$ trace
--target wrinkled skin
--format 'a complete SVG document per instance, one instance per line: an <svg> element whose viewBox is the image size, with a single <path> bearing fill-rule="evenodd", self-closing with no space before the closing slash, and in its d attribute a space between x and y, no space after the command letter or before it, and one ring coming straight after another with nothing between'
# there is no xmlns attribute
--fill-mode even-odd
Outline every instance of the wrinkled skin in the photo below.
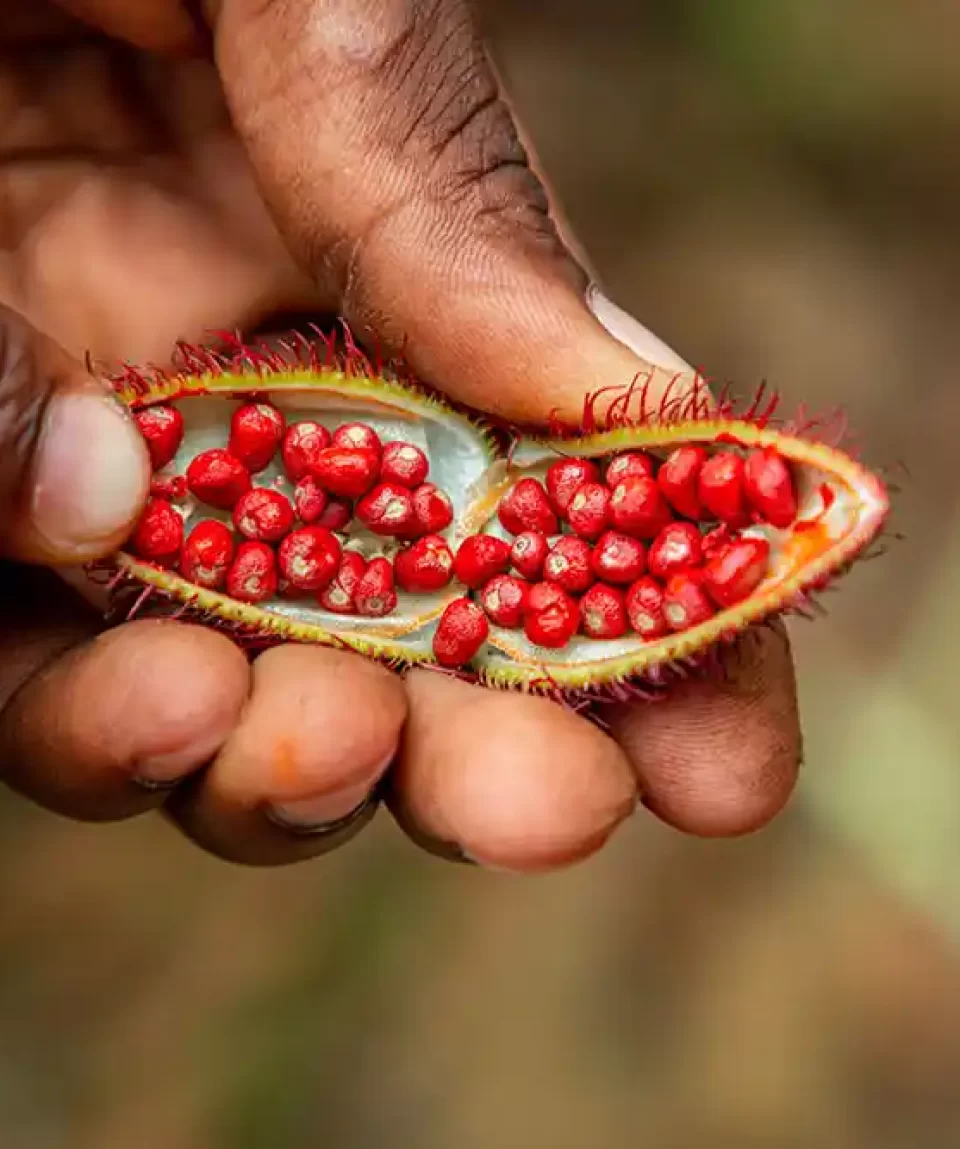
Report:
<svg viewBox="0 0 960 1149"><path fill-rule="evenodd" d="M126 536L145 495L146 459L127 426L101 399L82 357L162 361L176 338L197 339L215 327L254 329L291 313L343 314L361 335L404 350L416 370L457 399L511 418L543 421L553 409L575 416L586 390L627 381L667 349L634 325L630 348L604 330L584 301L587 277L560 235L469 15L459 0L231 0L183 5L171 0L72 0L67 4L6 0L0 34L0 305L0 537L6 557L0 603L0 765L8 785L68 817L108 821L160 807L200 846L230 860L271 865L322 853L361 828L374 807L336 827L377 784L411 838L439 854L517 870L547 870L592 854L639 804L689 833L721 836L753 830L779 811L796 780L799 740L792 666L782 631L765 629L739 646L722 677L686 683L667 703L610 710L609 734L547 701L480 690L421 670L400 678L351 654L321 648L279 647L249 663L224 636L174 622L133 622L101 634L97 616L43 568L108 552ZM87 487L110 466L109 498L94 523ZM70 455L43 450L57 426L70 430Z"/></svg>

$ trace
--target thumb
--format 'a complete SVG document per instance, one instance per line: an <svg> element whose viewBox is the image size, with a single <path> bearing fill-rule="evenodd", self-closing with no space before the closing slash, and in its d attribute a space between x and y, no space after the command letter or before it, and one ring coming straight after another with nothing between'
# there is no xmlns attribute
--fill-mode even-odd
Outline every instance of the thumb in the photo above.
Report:
<svg viewBox="0 0 960 1149"><path fill-rule="evenodd" d="M148 493L149 464L145 446L128 414L78 362L12 312L0 306L0 550L6 556L33 562L66 565L88 561L115 550L129 533Z"/></svg>
<svg viewBox="0 0 960 1149"><path fill-rule="evenodd" d="M403 355L419 375L463 402L519 422L543 422L552 414L579 422L586 393L627 384L638 374L651 374L653 389L665 389L677 372L676 359L657 369L601 324L587 300L588 278L560 237L543 187L534 172L465 0L209 0L218 65L235 125L247 149L264 196L288 242L359 334Z"/></svg>

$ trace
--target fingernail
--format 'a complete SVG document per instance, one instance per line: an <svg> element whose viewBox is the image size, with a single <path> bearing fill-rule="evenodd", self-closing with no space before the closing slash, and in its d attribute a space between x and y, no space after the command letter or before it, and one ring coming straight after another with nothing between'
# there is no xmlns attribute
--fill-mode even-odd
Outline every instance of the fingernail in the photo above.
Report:
<svg viewBox="0 0 960 1149"><path fill-rule="evenodd" d="M149 469L146 449L133 424L111 400L91 389L64 393L51 400L39 442L33 490L32 515L34 529L57 551L89 553L123 533L133 521L148 491Z"/></svg>
<svg viewBox="0 0 960 1149"><path fill-rule="evenodd" d="M588 306L595 317L612 336L639 356L658 366L686 371L693 370L682 358L658 337L608 298L595 283L588 286L586 298Z"/></svg>
<svg viewBox="0 0 960 1149"><path fill-rule="evenodd" d="M303 831L327 827L331 824L352 816L365 804L371 790L371 782L355 784L329 794L272 805L267 809L268 816L285 827Z"/></svg>

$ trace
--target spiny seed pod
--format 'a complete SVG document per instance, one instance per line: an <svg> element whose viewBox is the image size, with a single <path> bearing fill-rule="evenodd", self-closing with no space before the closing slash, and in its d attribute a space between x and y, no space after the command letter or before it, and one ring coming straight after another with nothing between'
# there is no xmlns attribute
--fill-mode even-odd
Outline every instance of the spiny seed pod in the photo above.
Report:
<svg viewBox="0 0 960 1149"><path fill-rule="evenodd" d="M726 397L710 397L694 378L672 382L658 407L656 384L604 385L585 402L582 425L540 438L485 422L410 383L401 364L382 377L353 349L343 361L325 344L294 339L272 348L178 349L172 373L124 367L114 386L136 416L173 403L183 416L183 437L168 468L192 477L183 516L193 526L207 497L227 513L251 490L250 468L230 452L232 412L245 406L278 405L291 423L261 486L294 502L301 518L275 546L242 537L221 512L176 547L179 511L166 496L180 475L156 475L150 512L121 552L90 567L97 593L106 585L113 611L163 613L228 630L233 639L256 650L281 642L321 643L400 667L439 664L433 644L441 616L464 593L479 600L452 609L451 616L491 618L489 634L474 651L462 647L446 658L460 674L490 686L545 694L572 704L666 693L679 674L710 673L709 649L779 615L799 609L877 540L888 511L887 493L876 476L831 443L831 425L783 419L763 397L738 418ZM380 483L403 489L415 512L410 524L396 533L400 578L409 586L425 585L413 557L448 544L423 539L443 535L455 550L469 537L507 527L510 536L481 544L499 551L490 576L467 572L474 589L456 581L397 596L391 559L397 547L366 564L374 541L353 508ZM415 426L420 449L447 489L390 470L396 448L370 450L371 439L348 428L367 425L375 411L377 443L402 444ZM593 583L575 597L545 576L547 544L558 544L557 554L589 552ZM664 540L701 533L701 564L675 573ZM594 483L604 512L589 522L570 510L580 490ZM212 450L228 460L227 481L209 484ZM158 544L146 528L152 516L172 533ZM630 628L619 634L618 594L625 587L623 610ZM210 558L197 544L210 532ZM608 475L618 498L596 476ZM641 574L649 543L653 558Z"/></svg>
<svg viewBox="0 0 960 1149"><path fill-rule="evenodd" d="M284 435L285 421L279 410L270 403L246 403L239 407L232 416L228 450L245 465L250 473L255 474L267 468L273 459Z"/></svg>
<svg viewBox="0 0 960 1149"><path fill-rule="evenodd" d="M293 507L288 499L277 491L266 488L255 488L242 495L235 505L233 511L233 522L239 533L247 539L275 543L284 538L293 526L295 517Z"/></svg>
<svg viewBox="0 0 960 1149"><path fill-rule="evenodd" d="M647 556L647 562L650 573L663 581L680 572L698 566L702 558L702 542L699 529L693 523L681 522L673 522L661 530L650 546Z"/></svg>
<svg viewBox="0 0 960 1149"><path fill-rule="evenodd" d="M489 636L489 623L483 612L477 604L466 598L457 598L446 607L438 623L432 645L434 654L439 665L451 669L463 666L474 659Z"/></svg>
<svg viewBox="0 0 960 1149"><path fill-rule="evenodd" d="M586 482L579 487L569 503L567 515L571 528L579 537L592 541L598 539L610 524L610 513L611 491L600 482Z"/></svg>
<svg viewBox="0 0 960 1149"><path fill-rule="evenodd" d="M565 517L571 500L579 487L588 482L600 482L600 471L595 463L589 460L576 458L568 458L557 461L548 468L545 478L545 486L553 506L558 515Z"/></svg>
<svg viewBox="0 0 960 1149"><path fill-rule="evenodd" d="M293 531L284 538L278 550L278 561L281 575L294 589L316 593L332 581L339 568L341 557L341 544L330 531L315 525Z"/></svg>
<svg viewBox="0 0 960 1149"><path fill-rule="evenodd" d="M593 583L595 578L592 566L592 548L585 540L575 536L561 536L550 550L544 562L543 575L545 581L557 584L567 591L574 594L583 592Z"/></svg>
<svg viewBox="0 0 960 1149"><path fill-rule="evenodd" d="M368 492L376 482L379 470L379 456L369 449L331 446L319 452L316 463L311 472L328 492L344 498L359 498Z"/></svg>
<svg viewBox="0 0 960 1149"><path fill-rule="evenodd" d="M700 473L707 458L707 451L699 445L686 445L674 449L661 466L657 475L658 486L669 504L676 512L692 520L699 520L703 511L698 488Z"/></svg>
<svg viewBox="0 0 960 1149"><path fill-rule="evenodd" d="M368 450L379 456L382 449L381 439L369 425L361 422L354 422L341 425L334 431L331 444L335 447L341 447Z"/></svg>
<svg viewBox="0 0 960 1149"><path fill-rule="evenodd" d="M419 594L437 591L448 585L452 581L454 561L449 545L443 537L438 535L429 535L421 538L397 554L394 563L396 583L404 591Z"/></svg>
<svg viewBox="0 0 960 1149"><path fill-rule="evenodd" d="M511 545L494 535L481 534L470 536L463 541L458 550L454 562L454 574L459 581L472 589L478 589L495 575L506 572L510 564L511 556Z"/></svg>
<svg viewBox="0 0 960 1149"><path fill-rule="evenodd" d="M761 519L780 529L785 529L791 526L796 519L798 510L797 495L790 467L775 448L766 447L752 449L746 456L744 467L744 491L747 501Z"/></svg>
<svg viewBox="0 0 960 1149"><path fill-rule="evenodd" d="M524 531L515 537L511 551L511 565L523 578L533 581L539 580L542 574L544 563L549 550L548 538L540 531Z"/></svg>
<svg viewBox="0 0 960 1149"><path fill-rule="evenodd" d="M154 498L148 500L137 526L132 541L132 548L139 557L161 566L172 565L178 557L183 538L183 518L167 500Z"/></svg>
<svg viewBox="0 0 960 1149"><path fill-rule="evenodd" d="M393 483L384 482L379 484L358 502L356 508L356 517L372 532L381 536L402 536L416 521L411 493L408 489Z"/></svg>
<svg viewBox="0 0 960 1149"><path fill-rule="evenodd" d="M303 420L289 426L282 440L281 455L284 469L288 477L295 482L310 474L314 474L319 463L320 455L331 443L331 435L327 428L316 420Z"/></svg>
<svg viewBox="0 0 960 1149"><path fill-rule="evenodd" d="M365 617L382 618L394 612L398 604L398 598L395 587L393 566L385 557L377 557L370 561L354 592L354 602L358 614Z"/></svg>
<svg viewBox="0 0 960 1149"><path fill-rule="evenodd" d="M582 597L579 605L582 632L593 639L608 640L620 638L627 632L627 616L624 591L598 582L590 587Z"/></svg>
<svg viewBox="0 0 960 1149"><path fill-rule="evenodd" d="M252 488L250 474L243 464L226 450L215 448L199 453L187 467L186 478L188 489L200 501L220 510L231 510L242 495Z"/></svg>
<svg viewBox="0 0 960 1149"><path fill-rule="evenodd" d="M202 520L193 528L183 544L180 556L179 569L184 578L199 587L216 591L224 586L229 568L234 558L235 546L231 530L220 520Z"/></svg>
<svg viewBox="0 0 960 1149"><path fill-rule="evenodd" d="M380 476L383 481L397 484L413 489L420 487L425 481L429 472L429 463L425 454L419 447L404 441L390 441L383 446Z"/></svg>
<svg viewBox="0 0 960 1149"><path fill-rule="evenodd" d="M274 597L278 588L277 560L273 550L265 543L249 541L241 544L237 549L235 557L228 571L226 581L226 593L232 598L242 603L253 604L262 603Z"/></svg>
<svg viewBox="0 0 960 1149"><path fill-rule="evenodd" d="M184 421L181 412L175 407L165 404L158 404L143 409L135 413L134 418L145 441L153 469L158 470L170 463L178 453L184 434Z"/></svg>
<svg viewBox="0 0 960 1149"><path fill-rule="evenodd" d="M537 530L547 535L558 533L559 524L544 486L535 478L527 477L519 480L501 499L498 509L498 514L501 524L509 533L516 535L528 530Z"/></svg>
<svg viewBox="0 0 960 1149"><path fill-rule="evenodd" d="M591 560L594 573L596 577L607 582L617 584L631 584L642 576L646 568L646 553L643 544L636 539L616 531L606 531L599 539L593 551Z"/></svg>
<svg viewBox="0 0 960 1149"><path fill-rule="evenodd" d="M522 626L526 611L530 587L528 583L512 575L502 574L493 577L484 585L480 593L480 603L488 618L497 626L512 629Z"/></svg>

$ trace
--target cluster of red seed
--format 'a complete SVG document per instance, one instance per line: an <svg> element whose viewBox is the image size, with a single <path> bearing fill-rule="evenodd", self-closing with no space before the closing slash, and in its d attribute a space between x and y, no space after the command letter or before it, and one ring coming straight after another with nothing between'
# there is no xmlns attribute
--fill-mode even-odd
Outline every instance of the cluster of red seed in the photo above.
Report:
<svg viewBox="0 0 960 1149"><path fill-rule="evenodd" d="M227 447L204 450L190 461L183 476L163 472L180 450L184 432L182 414L172 405L155 405L136 413L155 470L150 499L131 542L135 554L156 564L176 569L195 586L221 591L244 603L261 603L279 593L289 597L314 596L323 608L341 614L382 617L397 609L397 585L406 590L402 574L410 562L409 551L440 544L435 562L450 564L441 582L434 575L431 590L449 582L453 559L440 533L452 523L453 509L448 495L427 480L430 462L417 446L403 441L383 442L371 427L357 422L343 424L332 432L320 422L308 420L287 424L281 412L270 403L252 402L239 405L233 413ZM385 555L369 559L346 545L345 533L355 522L374 535L414 543L397 556L396 567ZM185 534L184 517L175 505L189 494L202 504L231 514L232 526L218 518L202 518ZM279 456L283 478L258 486L253 480ZM419 581L432 583L425 573Z"/></svg>
<svg viewBox="0 0 960 1149"><path fill-rule="evenodd" d="M577 458L561 459L549 468L544 484L531 477L521 479L500 502L497 517L513 543L485 533L464 540L453 563L456 577L477 594L477 602L465 597L449 605L438 626L433 649L440 663L453 668L471 660L488 637L490 624L523 631L533 645L553 649L564 648L578 633L593 639L617 639L632 630L648 642L703 623L719 611L746 600L768 573L770 548L766 539L740 533L754 522L786 529L797 517L797 493L788 463L774 449L758 448L743 454L730 449L710 454L700 446L681 446L661 462L643 451L624 452L608 462L603 472L597 462Z"/></svg>

